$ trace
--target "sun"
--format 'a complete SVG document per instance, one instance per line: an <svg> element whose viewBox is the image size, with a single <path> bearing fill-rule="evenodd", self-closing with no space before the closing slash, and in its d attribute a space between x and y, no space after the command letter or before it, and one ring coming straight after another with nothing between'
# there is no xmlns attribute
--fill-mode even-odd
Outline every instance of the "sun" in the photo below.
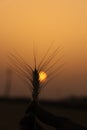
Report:
<svg viewBox="0 0 87 130"><path fill-rule="evenodd" d="M39 78L40 82L44 82L47 78L47 74L43 71L40 71L39 74Z"/></svg>

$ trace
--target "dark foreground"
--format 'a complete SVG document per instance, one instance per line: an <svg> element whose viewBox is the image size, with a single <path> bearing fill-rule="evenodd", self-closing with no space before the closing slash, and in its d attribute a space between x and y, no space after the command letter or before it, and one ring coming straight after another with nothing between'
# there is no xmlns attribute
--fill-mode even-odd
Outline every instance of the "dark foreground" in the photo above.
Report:
<svg viewBox="0 0 87 130"><path fill-rule="evenodd" d="M21 119L22 119L25 114L26 109L28 108L29 104L28 100L13 100L15 99L9 100L5 99L1 99L0 102L0 130L19 130L19 123ZM65 104L60 102L56 103L48 102L42 102L40 103L42 107L43 108L48 111L52 113L53 115L57 116L61 116L66 117L83 126L87 127L87 109L86 107L82 107L81 105L77 107L77 106L75 107L74 105L70 106L71 105L65 105L66 103ZM48 127L50 126L43 124L45 123L40 124L47 130L56 130L52 127Z"/></svg>

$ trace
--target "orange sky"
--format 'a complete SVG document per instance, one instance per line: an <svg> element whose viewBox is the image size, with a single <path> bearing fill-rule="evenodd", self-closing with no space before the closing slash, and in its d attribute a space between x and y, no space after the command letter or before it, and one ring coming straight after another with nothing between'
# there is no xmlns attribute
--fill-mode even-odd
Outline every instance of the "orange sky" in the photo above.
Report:
<svg viewBox="0 0 87 130"><path fill-rule="evenodd" d="M87 0L43 0L45 1L37 0L31 0L33 1L27 0L1 0L0 3L0 55L1 69L5 62L7 58L6 56L9 51L13 52L14 49L24 56L24 57L28 62L28 58L32 65L32 57L30 57L32 52L32 47L33 43L39 44L38 45L38 50L39 54L41 54L45 51L53 40L56 47L58 44L63 46L64 60L65 61L67 65L67 69L66 74L64 74L67 79L64 78L64 83L59 86L58 86L56 81L55 89L51 86L44 90L45 95L49 98L57 98L69 95L87 95L87 80L86 82L87 76L87 23ZM21 95L18 88L13 87L12 92L12 94L16 93L17 95ZM49 92L48 97L46 93L46 90ZM58 91L61 91L61 94L57 94ZM2 92L1 93L4 91L1 87ZM24 90L22 86L23 92ZM25 94L26 96L26 91Z"/></svg>

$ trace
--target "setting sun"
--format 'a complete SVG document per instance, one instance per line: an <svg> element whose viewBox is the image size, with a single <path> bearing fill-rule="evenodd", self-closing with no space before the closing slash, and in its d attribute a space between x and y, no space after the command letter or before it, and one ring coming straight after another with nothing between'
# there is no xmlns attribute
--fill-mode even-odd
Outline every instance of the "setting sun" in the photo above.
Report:
<svg viewBox="0 0 87 130"><path fill-rule="evenodd" d="M47 75L44 71L40 71L39 74L39 78L40 82L44 82L46 80L47 76Z"/></svg>
<svg viewBox="0 0 87 130"><path fill-rule="evenodd" d="M5 71L7 67L8 69L8 64L16 64L18 71L18 66L22 72L21 68L23 64L24 66L23 71L25 68L25 64L22 60L20 64L17 62L22 58L19 58L21 56L25 62L33 68L35 67L34 61L38 65L36 66L37 76L35 73L35 81L41 83L44 87L47 80L48 84L47 91L43 92L42 93L42 99L50 99L54 100L65 97L73 95L78 96L87 96L87 0L30 0L0 0L0 96L3 95L6 87L4 87L5 81ZM12 81L12 88L9 96L25 96L25 92L29 97L28 88L24 88L25 84L22 85L20 79L16 79L19 81L19 85L15 78ZM9 60L8 56L10 52L15 55L18 59L18 61L15 58L16 62ZM55 74L54 70L58 68L63 62L64 64L63 69L63 73L60 73L62 70L57 70L58 75ZM54 50L59 46L61 51L57 55L54 53L53 55ZM29 76L32 72L29 73L26 67L26 74L24 70L22 74L24 76L28 73L28 79L32 80ZM50 80L51 75L55 80ZM51 70L51 64L55 64L55 66L53 65ZM15 71L13 68L13 78ZM39 63L41 68L38 70ZM52 58L51 62L48 66L48 64ZM27 80L24 77L23 81ZM47 72L47 70L50 66L50 68ZM21 76L21 71L19 75ZM52 43L52 47L50 47L51 45ZM58 61L56 65L56 61ZM59 74L63 75L63 77Z"/></svg>

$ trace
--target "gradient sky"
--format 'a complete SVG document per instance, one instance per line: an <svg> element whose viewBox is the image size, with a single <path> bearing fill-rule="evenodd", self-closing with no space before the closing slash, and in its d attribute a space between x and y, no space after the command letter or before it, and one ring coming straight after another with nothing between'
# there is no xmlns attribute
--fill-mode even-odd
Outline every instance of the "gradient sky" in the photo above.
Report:
<svg viewBox="0 0 87 130"><path fill-rule="evenodd" d="M33 43L38 44L38 51L39 55L38 62L41 54L41 56L42 56L49 46L52 41L54 41L55 47L59 45L61 45L63 48L64 59L63 59L66 64L65 66L67 66L64 72L63 71L63 76L61 76L57 78L49 85L44 89L42 93L42 97L55 99L68 96L86 96L87 94L87 0L31 0L33 1L27 0L1 0L0 3L0 71L0 78L1 82L0 83L0 92L3 96L5 88L4 83L5 78L4 74L6 69L6 64L8 60L7 57L8 52L14 52L14 49L15 50L26 59L26 61L32 65L33 61L31 56ZM15 81L11 89L10 96L18 95L16 96L21 95L25 96L28 95L28 88L23 85L19 83L19 85Z"/></svg>

